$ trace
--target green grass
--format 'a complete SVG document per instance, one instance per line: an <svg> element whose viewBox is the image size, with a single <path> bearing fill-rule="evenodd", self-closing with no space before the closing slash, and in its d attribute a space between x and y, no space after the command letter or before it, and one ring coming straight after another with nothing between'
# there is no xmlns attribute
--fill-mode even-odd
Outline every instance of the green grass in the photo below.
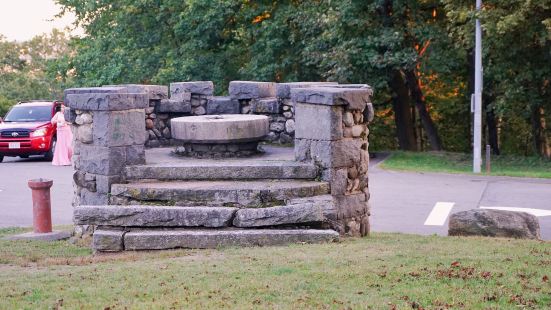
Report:
<svg viewBox="0 0 551 310"><path fill-rule="evenodd" d="M0 272L0 309L71 308L93 309L210 308L231 308L240 309L263 308L293 309L312 308L351 309L363 308L384 309L439 308L489 309L546 308L551 307L551 283L548 279L551 275L551 244L539 241L480 238L462 238L378 233L363 239L346 239L339 243L311 245L298 244L282 247L246 248L229 248L216 250L180 250L157 252L139 252L94 256L88 250L63 242L37 244L19 241L2 241ZM31 261L19 255L25 254L37 258ZM67 258L60 258L59 253L67 254ZM0 231L4 235L14 232Z"/></svg>
<svg viewBox="0 0 551 310"><path fill-rule="evenodd" d="M385 169L411 171L433 172L456 173L463 173L467 174L472 173L472 154L440 152L394 152L391 156L381 163L380 167ZM491 163L491 175L498 176L526 177L541 178L551 178L551 161L535 157L509 156L502 155L500 156L492 156ZM486 168L483 166L482 171L485 175Z"/></svg>

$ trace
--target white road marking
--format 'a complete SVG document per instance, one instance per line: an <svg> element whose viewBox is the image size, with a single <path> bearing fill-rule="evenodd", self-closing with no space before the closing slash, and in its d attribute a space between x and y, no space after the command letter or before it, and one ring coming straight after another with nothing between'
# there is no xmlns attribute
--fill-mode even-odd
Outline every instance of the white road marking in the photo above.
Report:
<svg viewBox="0 0 551 310"><path fill-rule="evenodd" d="M547 216L551 216L551 210L537 209L533 208L529 208L509 207L498 207L500 206L494 207L490 207L480 206L481 209L487 209L500 210L518 212L525 212L533 215L539 217Z"/></svg>
<svg viewBox="0 0 551 310"><path fill-rule="evenodd" d="M443 226L445 223L455 203L453 202L437 202L430 213L425 222L424 225L429 226Z"/></svg>

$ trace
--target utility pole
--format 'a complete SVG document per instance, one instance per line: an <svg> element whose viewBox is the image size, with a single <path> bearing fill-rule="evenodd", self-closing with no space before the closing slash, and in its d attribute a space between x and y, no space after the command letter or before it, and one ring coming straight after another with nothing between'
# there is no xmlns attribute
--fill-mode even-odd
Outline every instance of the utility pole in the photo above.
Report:
<svg viewBox="0 0 551 310"><path fill-rule="evenodd" d="M476 21L475 40L475 87L474 93L471 98L471 112L474 112L474 128L473 151L473 173L481 173L481 149L482 143L481 139L482 125L482 87L483 83L482 81L483 77L482 60L482 35L480 21L477 17ZM482 0L476 0L476 9L479 13L482 5ZM474 108L473 105L473 100L474 102Z"/></svg>

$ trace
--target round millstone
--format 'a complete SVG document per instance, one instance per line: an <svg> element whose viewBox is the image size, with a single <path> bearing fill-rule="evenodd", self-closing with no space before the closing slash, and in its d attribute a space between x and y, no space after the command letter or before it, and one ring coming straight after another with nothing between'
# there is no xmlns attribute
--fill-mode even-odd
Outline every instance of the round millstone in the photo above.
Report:
<svg viewBox="0 0 551 310"><path fill-rule="evenodd" d="M259 141L269 133L269 121L267 116L259 115L251 115L230 114L226 115L211 115L184 117L175 118L171 120L172 138L191 143L208 143L206 144L217 143L248 142Z"/></svg>

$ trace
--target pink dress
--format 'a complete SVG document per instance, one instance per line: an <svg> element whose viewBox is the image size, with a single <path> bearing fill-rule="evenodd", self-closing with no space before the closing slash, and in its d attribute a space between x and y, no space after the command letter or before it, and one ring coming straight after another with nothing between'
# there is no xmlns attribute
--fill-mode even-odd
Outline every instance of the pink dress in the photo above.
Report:
<svg viewBox="0 0 551 310"><path fill-rule="evenodd" d="M57 141L52 162L52 165L64 166L71 165L71 160L73 152L72 144L73 136L69 124L65 121L64 116L62 112L57 112L54 116L51 121L52 124L57 124Z"/></svg>

